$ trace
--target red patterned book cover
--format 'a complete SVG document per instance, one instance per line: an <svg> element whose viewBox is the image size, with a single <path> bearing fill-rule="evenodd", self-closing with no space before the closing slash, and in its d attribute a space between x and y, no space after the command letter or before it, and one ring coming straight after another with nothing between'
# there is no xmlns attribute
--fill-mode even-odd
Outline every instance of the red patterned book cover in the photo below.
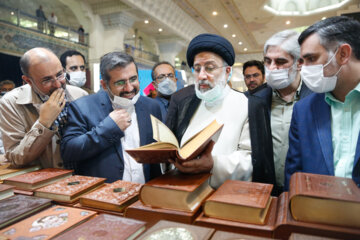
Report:
<svg viewBox="0 0 360 240"><path fill-rule="evenodd" d="M114 211L123 212L125 207L129 205L137 200L140 189L142 185L140 184L120 180L106 185L94 191L84 195L80 197L80 201L81 205L96 208Z"/></svg>
<svg viewBox="0 0 360 240"><path fill-rule="evenodd" d="M69 176L72 175L73 170L58 169L52 168L47 168L15 176L4 180L4 183L7 184L15 186L17 188L24 190L33 190L44 186Z"/></svg>
<svg viewBox="0 0 360 240"><path fill-rule="evenodd" d="M133 239L145 230L145 222L127 218L106 214L100 214L100 215L82 224L63 234L56 238L56 240L80 239L83 240L110 240L114 239L119 240Z"/></svg>
<svg viewBox="0 0 360 240"><path fill-rule="evenodd" d="M75 175L58 181L54 183L38 189L35 192L35 196L47 198L62 202L73 202L77 200L81 195L98 187L102 185L106 179L104 178L93 177L85 176Z"/></svg>

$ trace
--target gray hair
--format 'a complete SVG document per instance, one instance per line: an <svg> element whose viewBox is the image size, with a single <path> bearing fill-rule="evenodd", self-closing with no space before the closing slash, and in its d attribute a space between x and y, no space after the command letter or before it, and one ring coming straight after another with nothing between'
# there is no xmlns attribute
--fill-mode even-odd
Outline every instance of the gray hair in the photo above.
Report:
<svg viewBox="0 0 360 240"><path fill-rule="evenodd" d="M300 57L300 46L298 42L298 38L300 34L293 30L285 30L280 32L279 32L270 37L266 42L264 46L264 55L265 55L270 45L271 46L278 46L283 50L289 54L294 58L294 65L296 62Z"/></svg>
<svg viewBox="0 0 360 240"><path fill-rule="evenodd" d="M125 67L131 63L135 63L137 74L138 72L138 68L132 56L122 52L111 52L102 56L100 62L100 71L102 78L103 82L104 80L107 86L110 80L109 71L110 71L118 67L122 68Z"/></svg>

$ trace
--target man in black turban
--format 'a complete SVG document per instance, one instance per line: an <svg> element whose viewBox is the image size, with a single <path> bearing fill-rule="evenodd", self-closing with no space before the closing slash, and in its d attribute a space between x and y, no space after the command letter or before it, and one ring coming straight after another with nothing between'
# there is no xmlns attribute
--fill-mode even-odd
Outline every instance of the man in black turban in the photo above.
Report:
<svg viewBox="0 0 360 240"><path fill-rule="evenodd" d="M251 148L248 117L248 101L244 94L231 89L227 83L231 76L232 69L235 59L235 52L230 42L224 38L220 36L212 34L201 34L196 37L190 42L187 52L187 60L189 65L192 69L195 83L173 94L169 107L166 123L168 127L172 130L181 144L185 142L215 119L224 126L216 142L211 142L204 151L196 158L183 163L178 162L174 159L170 160L180 171L188 173L213 172L209 184L214 188L218 188L226 179L251 180L253 168L251 157Z"/></svg>

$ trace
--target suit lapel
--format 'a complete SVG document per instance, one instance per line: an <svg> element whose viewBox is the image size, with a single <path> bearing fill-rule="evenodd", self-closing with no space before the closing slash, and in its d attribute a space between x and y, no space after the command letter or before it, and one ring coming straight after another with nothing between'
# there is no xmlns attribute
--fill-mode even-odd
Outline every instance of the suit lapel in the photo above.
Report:
<svg viewBox="0 0 360 240"><path fill-rule="evenodd" d="M332 143L331 124L331 118L330 107L325 101L324 94L320 94L316 97L319 99L315 103L312 108L313 116L316 116L315 119L316 130L318 135L321 149L326 165L330 174L334 175L333 151Z"/></svg>
<svg viewBox="0 0 360 240"><path fill-rule="evenodd" d="M358 164L360 157L360 132L358 137L356 149L354 162L353 169L357 169L354 167Z"/></svg>
<svg viewBox="0 0 360 240"><path fill-rule="evenodd" d="M143 129L152 129L152 127L149 123L148 118L149 120L149 114L148 112L144 107L142 103L143 99L141 98L143 98L141 95L135 105L135 109L137 117L138 126L139 130L140 142L140 146L145 145L147 142L147 138L146 134L141 134L140 130ZM150 131L143 131L143 133L148 132Z"/></svg>

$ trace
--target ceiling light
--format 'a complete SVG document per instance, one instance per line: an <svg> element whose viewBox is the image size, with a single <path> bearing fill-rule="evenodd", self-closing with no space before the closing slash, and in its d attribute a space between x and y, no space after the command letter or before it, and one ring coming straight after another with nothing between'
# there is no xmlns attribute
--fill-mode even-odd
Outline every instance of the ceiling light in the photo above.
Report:
<svg viewBox="0 0 360 240"><path fill-rule="evenodd" d="M326 19L325 15L323 18L322 16L322 20L325 20Z"/></svg>
<svg viewBox="0 0 360 240"><path fill-rule="evenodd" d="M212 14L214 16L216 16L218 13L215 11L213 11Z"/></svg>
<svg viewBox="0 0 360 240"><path fill-rule="evenodd" d="M240 41L237 43L240 45L244 44Z"/></svg>
<svg viewBox="0 0 360 240"><path fill-rule="evenodd" d="M144 23L147 24L149 23L149 20L145 20Z"/></svg>
<svg viewBox="0 0 360 240"><path fill-rule="evenodd" d="M228 24L224 24L224 28L227 28L228 26Z"/></svg>
<svg viewBox="0 0 360 240"><path fill-rule="evenodd" d="M134 38L137 36L133 35L131 36Z"/></svg>
<svg viewBox="0 0 360 240"><path fill-rule="evenodd" d="M14 12L11 12L11 15L14 15Z"/></svg>
<svg viewBox="0 0 360 240"><path fill-rule="evenodd" d="M158 31L161 32L164 30L161 28L159 28Z"/></svg>
<svg viewBox="0 0 360 240"><path fill-rule="evenodd" d="M232 34L232 37L235 38L236 36L236 34Z"/></svg>
<svg viewBox="0 0 360 240"><path fill-rule="evenodd" d="M285 22L287 23L286 24L288 25L292 22L289 20Z"/></svg>
<svg viewBox="0 0 360 240"><path fill-rule="evenodd" d="M244 47L244 51L247 51L249 49L245 48Z"/></svg>

